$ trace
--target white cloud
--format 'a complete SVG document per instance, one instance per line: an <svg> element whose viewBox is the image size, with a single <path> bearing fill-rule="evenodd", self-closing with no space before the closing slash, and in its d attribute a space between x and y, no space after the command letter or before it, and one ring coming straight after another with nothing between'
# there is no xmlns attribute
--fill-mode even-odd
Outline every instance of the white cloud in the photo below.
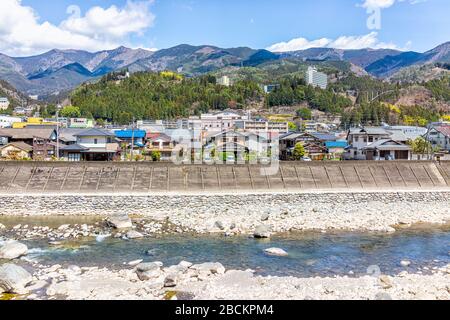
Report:
<svg viewBox="0 0 450 320"><path fill-rule="evenodd" d="M415 4L425 2L428 0L365 0L361 6L368 9L384 9L388 8L392 6L397 2L403 2L407 1L411 4Z"/></svg>
<svg viewBox="0 0 450 320"><path fill-rule="evenodd" d="M141 35L146 29L152 26L155 18L149 9L154 0L130 1L122 8L114 6L105 9L97 6L89 9L83 17L78 7L74 6L69 7L67 13L72 15L58 25L45 21L41 23L39 17L33 8L23 5L21 0L0 0L0 52L12 55L31 55L55 48L62 49L80 49L92 51L115 48L127 41L129 36L135 34Z"/></svg>
<svg viewBox="0 0 450 320"><path fill-rule="evenodd" d="M322 38L315 40L309 40L305 38L298 38L285 42L276 43L266 49L273 52L285 52L309 49L310 48L321 48L352 49L359 49L370 48L377 49L381 48L396 49L401 49L392 43L385 43L378 40L378 32L372 32L368 34L360 36L342 36L335 39Z"/></svg>

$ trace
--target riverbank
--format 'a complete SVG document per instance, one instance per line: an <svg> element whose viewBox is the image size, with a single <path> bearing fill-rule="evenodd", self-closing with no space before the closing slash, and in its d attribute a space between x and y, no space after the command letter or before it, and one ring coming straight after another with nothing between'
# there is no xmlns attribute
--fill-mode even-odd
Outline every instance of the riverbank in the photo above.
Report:
<svg viewBox="0 0 450 320"><path fill-rule="evenodd" d="M395 276L388 276L377 274L354 278L349 277L319 278L269 277L255 276L252 270L241 271L237 270L227 270L219 263L194 264L184 261L179 264L165 268L158 263L141 264L136 267L115 271L96 267L84 268L73 266L66 268L56 265L46 267L40 265L25 289L28 293L17 296L8 296L15 299L48 300L160 300L166 299L191 300L223 299L230 300L283 300L287 299L298 300L334 300L338 299L367 300L403 299L424 300L450 300L450 265L434 270L429 275L411 274L405 271Z"/></svg>
<svg viewBox="0 0 450 320"><path fill-rule="evenodd" d="M156 232L164 231L163 225L170 225L173 232L180 232L242 234L253 234L257 228L263 225L268 233L279 233L293 231L318 230L327 231L337 230L394 232L396 227L400 225L406 226L417 223L445 224L450 221L450 192L435 190L423 191L399 190L395 192L375 190L367 190L358 192L315 192L225 193L194 194L176 195L172 194L160 195L93 194L79 195L60 194L46 195L21 194L15 195L0 195L1 216L94 216L103 217L120 214L125 214L148 220L157 227L150 229Z"/></svg>

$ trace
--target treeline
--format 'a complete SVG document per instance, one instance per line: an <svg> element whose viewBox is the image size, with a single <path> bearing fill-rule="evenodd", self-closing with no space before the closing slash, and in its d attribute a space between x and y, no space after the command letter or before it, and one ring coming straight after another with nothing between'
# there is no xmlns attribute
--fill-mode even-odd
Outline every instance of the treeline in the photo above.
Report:
<svg viewBox="0 0 450 320"><path fill-rule="evenodd" d="M437 100L441 100L446 102L450 102L450 78L449 76L438 79L437 79L429 81L425 83L424 84L425 87L431 91L433 95Z"/></svg>
<svg viewBox="0 0 450 320"><path fill-rule="evenodd" d="M133 74L128 78L118 81L110 81L112 76L105 76L99 83L83 85L73 92L71 96L72 105L79 107L83 117L92 117L96 119L103 119L122 124L128 124L134 119L173 119L201 113L213 109L223 110L228 108L241 109L252 101L262 100L264 95L263 91L256 83L249 81L239 81L229 87L217 85L215 76L204 76L196 78L184 78L173 72L150 73L143 72Z"/></svg>
<svg viewBox="0 0 450 320"><path fill-rule="evenodd" d="M289 106L301 104L305 102L312 108L325 112L337 114L341 112L346 108L352 105L352 101L346 97L335 93L331 90L324 90L307 85L304 79L299 77L291 77L281 81L277 87L267 96L267 104L269 107L278 106Z"/></svg>

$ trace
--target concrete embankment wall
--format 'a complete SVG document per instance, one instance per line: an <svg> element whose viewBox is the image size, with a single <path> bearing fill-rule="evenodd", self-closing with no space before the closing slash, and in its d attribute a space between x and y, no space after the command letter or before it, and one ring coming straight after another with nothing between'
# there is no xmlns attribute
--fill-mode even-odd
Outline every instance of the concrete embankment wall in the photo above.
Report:
<svg viewBox="0 0 450 320"><path fill-rule="evenodd" d="M78 163L44 162L0 162L0 194L29 194L62 193L79 194L112 193L137 193L199 192L284 191L345 190L400 190L443 189L450 188L450 162L432 162L416 161L394 162L363 162L283 162L275 175L264 175L272 169L258 165L185 165L179 166L169 163L94 163L88 162Z"/></svg>

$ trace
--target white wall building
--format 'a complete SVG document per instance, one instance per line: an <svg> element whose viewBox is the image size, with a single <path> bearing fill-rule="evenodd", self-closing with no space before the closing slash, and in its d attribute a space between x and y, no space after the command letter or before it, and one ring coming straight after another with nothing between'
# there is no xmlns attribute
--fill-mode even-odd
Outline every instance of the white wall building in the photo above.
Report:
<svg viewBox="0 0 450 320"><path fill-rule="evenodd" d="M4 97L0 97L0 110L5 110L9 108L10 103L8 99L9 98Z"/></svg>
<svg viewBox="0 0 450 320"><path fill-rule="evenodd" d="M316 68L312 67L308 67L308 69L306 73L306 81L308 85L311 85L315 87L319 87L323 89L326 89L328 84L328 77L325 73L319 72L318 72Z"/></svg>
<svg viewBox="0 0 450 320"><path fill-rule="evenodd" d="M22 118L18 117L14 117L6 115L0 115L0 128L8 128L12 127L13 123L20 122L24 121L23 120Z"/></svg>
<svg viewBox="0 0 450 320"><path fill-rule="evenodd" d="M230 85L231 87L231 81L229 77L227 76L223 76L218 79L217 80L217 84L229 87Z"/></svg>

